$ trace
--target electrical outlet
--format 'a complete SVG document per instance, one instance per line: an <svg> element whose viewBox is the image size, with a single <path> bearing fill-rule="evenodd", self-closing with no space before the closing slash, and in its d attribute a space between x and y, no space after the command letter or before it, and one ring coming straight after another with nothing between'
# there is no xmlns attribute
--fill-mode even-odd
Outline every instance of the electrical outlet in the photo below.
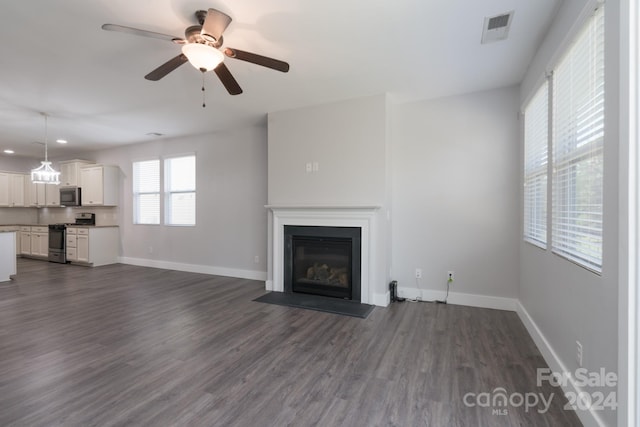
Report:
<svg viewBox="0 0 640 427"><path fill-rule="evenodd" d="M415 273L415 278L420 279L422 278L422 269L418 268L416 268Z"/></svg>
<svg viewBox="0 0 640 427"><path fill-rule="evenodd" d="M255 256L254 257L254 263L258 264L259 262L259 256L257 255Z"/></svg>
<svg viewBox="0 0 640 427"><path fill-rule="evenodd" d="M447 274L447 281L452 282L455 280L455 272L453 271L448 271Z"/></svg>
<svg viewBox="0 0 640 427"><path fill-rule="evenodd" d="M582 367L583 365L583 348L582 344L578 341L576 341L576 361L579 367Z"/></svg>

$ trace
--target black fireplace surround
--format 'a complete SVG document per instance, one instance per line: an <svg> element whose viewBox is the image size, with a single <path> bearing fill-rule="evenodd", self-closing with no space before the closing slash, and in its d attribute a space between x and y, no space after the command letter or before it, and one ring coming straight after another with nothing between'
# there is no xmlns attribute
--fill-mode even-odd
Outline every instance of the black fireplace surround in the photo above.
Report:
<svg viewBox="0 0 640 427"><path fill-rule="evenodd" d="M294 226L284 226L284 291L290 293L305 293L351 300L361 302L361 229L357 227Z"/></svg>

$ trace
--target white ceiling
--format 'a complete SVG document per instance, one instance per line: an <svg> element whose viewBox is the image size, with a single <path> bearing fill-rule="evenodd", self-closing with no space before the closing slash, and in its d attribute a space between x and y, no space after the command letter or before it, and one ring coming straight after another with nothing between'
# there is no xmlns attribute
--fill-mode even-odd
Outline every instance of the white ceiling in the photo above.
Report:
<svg viewBox="0 0 640 427"><path fill-rule="evenodd" d="M36 1L4 1L0 3L0 76L0 151L11 147L19 156L42 157L43 147L33 142L44 140L44 120L39 112L46 112L49 116L49 155L61 158L77 152L152 140L146 133L157 132L169 137L207 133L244 124L265 122L265 113L386 92L399 102L470 92L519 83L561 0L322 0L213 0L209 2L190 0L45 0ZM212 72L205 75L207 108L202 108L201 73L187 63L157 82L146 81L142 76L181 52L179 46L166 41L101 30L102 23L118 24L183 37L185 27L196 24L194 11L214 7L234 18L224 35L225 45L287 61L292 68L286 74L230 58L224 61L245 92L231 97ZM480 44L484 18L515 10L508 40L485 45ZM66 147L51 142L58 137L70 140Z"/></svg>

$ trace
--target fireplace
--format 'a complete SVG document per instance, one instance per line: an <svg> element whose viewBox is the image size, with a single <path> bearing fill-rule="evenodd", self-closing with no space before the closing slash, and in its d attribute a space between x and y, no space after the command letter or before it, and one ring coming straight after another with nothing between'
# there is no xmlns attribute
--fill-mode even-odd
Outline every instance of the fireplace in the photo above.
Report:
<svg viewBox="0 0 640 427"><path fill-rule="evenodd" d="M361 301L361 227L300 226L287 225L284 229L284 291L319 295L357 301Z"/></svg>

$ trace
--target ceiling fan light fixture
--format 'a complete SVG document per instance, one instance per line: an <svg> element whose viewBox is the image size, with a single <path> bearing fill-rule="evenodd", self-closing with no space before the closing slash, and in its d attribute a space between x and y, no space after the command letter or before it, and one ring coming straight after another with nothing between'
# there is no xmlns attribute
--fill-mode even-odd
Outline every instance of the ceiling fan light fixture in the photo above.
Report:
<svg viewBox="0 0 640 427"><path fill-rule="evenodd" d="M214 70L224 59L224 54L217 49L209 45L200 43L190 43L182 46L182 52L193 66L197 69L204 72Z"/></svg>

